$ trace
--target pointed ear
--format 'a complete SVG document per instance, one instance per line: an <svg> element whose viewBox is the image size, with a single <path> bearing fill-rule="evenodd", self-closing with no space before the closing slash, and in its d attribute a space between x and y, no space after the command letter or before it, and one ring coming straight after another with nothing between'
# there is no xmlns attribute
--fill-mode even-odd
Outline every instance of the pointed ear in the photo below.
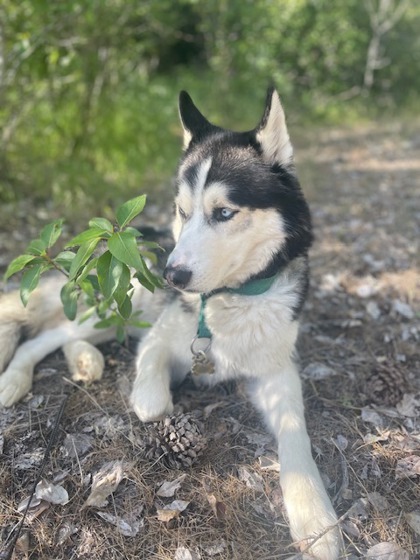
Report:
<svg viewBox="0 0 420 560"><path fill-rule="evenodd" d="M260 143L262 150L264 159L269 163L273 164L278 163L287 166L293 162L293 150L287 129L285 115L277 92L274 88L270 88L267 92L266 106L262 120L255 130L255 134L256 140Z"/></svg>
<svg viewBox="0 0 420 560"><path fill-rule="evenodd" d="M180 118L184 131L184 149L187 149L193 139L197 141L201 139L212 131L214 131L219 129L213 125L202 115L193 102L189 94L181 90L179 98L179 112Z"/></svg>

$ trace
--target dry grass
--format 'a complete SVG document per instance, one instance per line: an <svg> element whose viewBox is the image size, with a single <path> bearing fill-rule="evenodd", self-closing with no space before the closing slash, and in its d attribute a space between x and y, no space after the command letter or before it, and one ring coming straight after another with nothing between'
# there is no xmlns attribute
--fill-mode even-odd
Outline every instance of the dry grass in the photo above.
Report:
<svg viewBox="0 0 420 560"><path fill-rule="evenodd" d="M420 536L408 524L406 514L420 507L419 477L397 476L401 460L420 453L419 415L402 415L401 399L420 392L419 317L420 285L418 250L420 207L418 193L419 172L417 147L420 130L414 126L407 137L396 126L354 131L327 131L318 136L317 144L301 150L299 166L312 207L318 240L312 252L312 292L303 318L300 348L302 370L317 363L327 365L334 374L317 380L309 372L304 381L308 423L315 456L339 515L349 514L343 520L347 558L361 558L372 545L388 540L397 544L416 558L420 558ZM182 473L144 459L141 445L149 428L140 424L127 407L127 393L132 373L133 354L115 344L103 348L107 362L104 381L85 389L72 386L61 379L68 374L60 351L38 366L32 396L10 410L0 412L0 429L5 442L0 464L0 540L5 545L21 516L16 507L29 494L52 430L54 417L65 394L69 396L58 437L43 477L65 486L70 498L66 505L50 505L30 512L14 555L15 559L177 560L182 558L228 560L277 560L294 555L290 539L275 471L261 471L258 456L275 454L275 442L266 436L258 416L246 400L243 387L219 387L201 393L187 382L175 396L180 410L201 410L215 402L221 403L204 421L209 443L198 464L183 472L187 475L174 497L190 503L183 513L169 522L159 521L156 511L172 500L155 495L161 483L176 478ZM112 459L124 461L125 477L103 508L82 508L90 491L92 474ZM136 537L127 537L97 514L100 510L124 519L137 519L141 525ZM64 444L68 434L86 438L77 452L70 456ZM260 477L260 486L248 487L239 473L244 468Z"/></svg>

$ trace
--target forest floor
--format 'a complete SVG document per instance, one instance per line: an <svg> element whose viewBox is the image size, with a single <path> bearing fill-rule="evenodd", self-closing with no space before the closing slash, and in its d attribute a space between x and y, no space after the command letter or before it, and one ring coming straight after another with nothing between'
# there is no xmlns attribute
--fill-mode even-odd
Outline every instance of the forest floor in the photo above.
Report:
<svg viewBox="0 0 420 560"><path fill-rule="evenodd" d="M405 125L394 123L322 130L308 134L297 151L297 167L313 213L316 242L311 252L312 274L310 295L303 316L299 346L308 427L315 457L341 521L346 547L344 558L420 559L420 163L420 122ZM189 468L170 468L157 459L146 459L143 445L150 433L151 425L142 425L128 408L127 397L133 375L134 341L128 350L115 343L101 347L107 361L103 380L88 387L70 385L63 379L69 376L61 350L37 365L32 392L20 403L0 413L0 558L7 558L6 552L39 469L63 398L68 395L58 434L44 471L44 491L32 502L14 553L13 559L166 560L278 560L295 557L279 488L275 444L248 401L241 383L200 392L188 381L175 395L178 412L190 412L201 422L207 442L199 461ZM40 222L48 220L48 211L41 209L26 216L25 205L0 220L0 267L23 249L28 237L36 237ZM109 487L102 496L87 500L98 480ZM170 211L158 209L159 226L166 222Z"/></svg>

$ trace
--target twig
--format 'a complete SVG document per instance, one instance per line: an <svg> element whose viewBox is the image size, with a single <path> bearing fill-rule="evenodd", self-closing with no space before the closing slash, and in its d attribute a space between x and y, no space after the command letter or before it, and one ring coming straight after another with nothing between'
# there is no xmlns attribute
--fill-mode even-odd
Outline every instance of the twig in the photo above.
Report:
<svg viewBox="0 0 420 560"><path fill-rule="evenodd" d="M101 406L95 398L83 387L71 380L63 376L62 378L64 382L65 382L83 392L91 401L96 407L108 417L109 417L109 413L104 409Z"/></svg>

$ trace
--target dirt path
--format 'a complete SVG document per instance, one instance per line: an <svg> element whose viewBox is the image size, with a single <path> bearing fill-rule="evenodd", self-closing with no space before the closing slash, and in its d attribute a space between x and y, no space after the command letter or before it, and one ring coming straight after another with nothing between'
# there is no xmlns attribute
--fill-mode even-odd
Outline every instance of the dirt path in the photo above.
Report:
<svg viewBox="0 0 420 560"><path fill-rule="evenodd" d="M336 507L343 520L347 558L364 558L367 552L389 558L420 558L420 355L419 350L420 328L420 123L324 131L306 140L298 153L298 169L312 208L317 240L312 252L311 292L302 325L300 348L308 422L314 453ZM144 443L150 433L127 408L133 354L115 344L104 348L107 364L104 381L86 389L69 386L61 379L68 374L60 351L38 366L32 395L10 410L0 410L0 542L4 543L22 515L17 508L28 495L51 433L53 420L64 394L70 394L59 435L44 475L48 485L62 486L68 493L68 503L54 505L39 499L31 510L14 558L53 559L260 560L289 558L293 555L277 479L274 443L247 402L242 387L222 387L203 393L188 385L176 397L179 411L191 411L202 422L207 444L200 460L191 468L173 469L144 456ZM108 476L122 478L105 505L84 507L92 486L92 476L108 464ZM17 226L14 234L0 228L1 265L22 248L25 235ZM179 486L169 498L157 495L162 483L179 478ZM158 513L176 499L183 502L173 514ZM30 235L38 219L30 221Z"/></svg>

